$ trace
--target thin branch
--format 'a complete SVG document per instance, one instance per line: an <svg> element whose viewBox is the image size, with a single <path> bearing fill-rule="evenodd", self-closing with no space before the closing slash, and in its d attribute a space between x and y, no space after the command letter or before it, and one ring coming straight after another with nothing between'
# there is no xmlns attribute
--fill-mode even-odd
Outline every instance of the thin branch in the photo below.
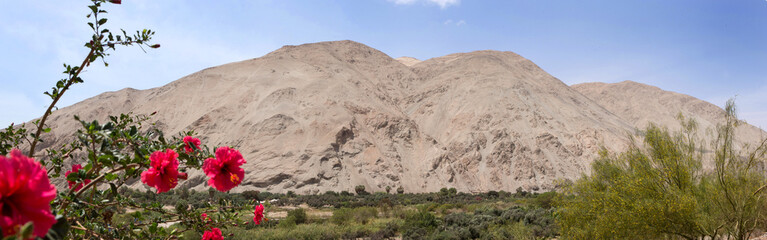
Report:
<svg viewBox="0 0 767 240"><path fill-rule="evenodd" d="M95 52L95 47L92 47L89 53L82 63L80 67L76 71L69 79L65 85L62 89L56 96L45 112L39 123L38 122L36 133L32 142L29 153L28 152L28 157L33 157L37 143L40 138L40 135L45 125L44 125L48 117L51 113L56 104L63 95L75 81L78 77L81 72L89 62Z"/></svg>
<svg viewBox="0 0 767 240"><path fill-rule="evenodd" d="M129 164L112 170L108 172L103 174L84 186L78 191L75 193L73 199L77 198L84 192L89 188L93 187L109 174L110 174L130 168L139 166L140 165L135 163L133 164ZM63 210L72 202L68 201L63 203L61 207L58 209ZM74 189L70 189L68 193L67 192L68 195L72 193Z"/></svg>

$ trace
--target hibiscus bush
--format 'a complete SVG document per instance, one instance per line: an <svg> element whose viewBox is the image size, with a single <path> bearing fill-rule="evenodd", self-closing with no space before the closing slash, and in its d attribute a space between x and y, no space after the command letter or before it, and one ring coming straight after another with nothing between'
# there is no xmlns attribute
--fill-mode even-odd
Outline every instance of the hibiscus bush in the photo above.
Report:
<svg viewBox="0 0 767 240"><path fill-rule="evenodd" d="M75 139L66 145L48 147L43 153L36 151L41 135L52 131L44 125L64 93L73 85L85 82L80 76L83 70L99 59L107 66L106 57L119 46L135 46L158 49L160 44L150 44L154 31L145 29L129 35L124 29L117 35L105 27L107 11L103 9L108 3L121 4L120 0L91 0L87 16L93 35L84 45L90 51L79 66L64 65L66 77L56 82L52 90L44 93L53 100L41 118L32 123L33 128L28 130L25 125L12 125L0 132L0 230L3 239L139 239L174 239L189 231L202 234L203 239L223 239L222 228L244 224L259 224L264 220L264 206L253 201L236 205L229 201L208 202L193 208L187 204L181 203L171 206L154 203L138 202L124 194L126 186L135 187L145 184L157 193L169 192L188 178L187 170L200 169L209 177L207 184L218 191L226 192L238 186L244 178L246 172L240 167L247 162L238 150L225 146L209 149L190 131L168 137L151 123L151 115L136 115L129 113L113 116L103 123L96 120L87 121L74 116L82 127L74 133ZM253 212L253 221L242 222L240 213ZM65 179L68 184L57 187L50 182L57 178Z"/></svg>

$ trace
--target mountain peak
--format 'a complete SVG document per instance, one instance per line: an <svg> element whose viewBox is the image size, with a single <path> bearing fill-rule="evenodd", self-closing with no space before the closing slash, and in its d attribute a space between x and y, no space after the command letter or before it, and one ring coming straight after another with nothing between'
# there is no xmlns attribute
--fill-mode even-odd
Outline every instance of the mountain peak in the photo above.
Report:
<svg viewBox="0 0 767 240"><path fill-rule="evenodd" d="M405 65L409 67L419 63L423 61L420 60L412 57L403 56L403 57L396 58L396 60Z"/></svg>
<svg viewBox="0 0 767 240"><path fill-rule="evenodd" d="M265 57L283 57L287 56L293 58L310 59L314 57L322 57L328 54L337 59L352 63L369 58L385 59L391 62L393 59L384 53L367 45L357 42L349 40L342 40L340 41L329 41L296 45L286 45L266 55Z"/></svg>

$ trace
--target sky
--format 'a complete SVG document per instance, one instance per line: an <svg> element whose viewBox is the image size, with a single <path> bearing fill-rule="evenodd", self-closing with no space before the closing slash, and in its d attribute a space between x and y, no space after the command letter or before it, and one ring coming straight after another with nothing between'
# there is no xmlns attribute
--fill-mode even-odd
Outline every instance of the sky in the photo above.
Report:
<svg viewBox="0 0 767 240"><path fill-rule="evenodd" d="M124 0L121 5L106 4L108 28L132 31L147 28L157 32L153 42L161 44L160 49L120 48L105 60L111 65L95 64L81 74L86 83L77 85L64 95L57 107L64 107L108 91L116 91L124 88L147 89L161 86L205 68L262 56L283 46L334 40L353 40L380 50L392 57L411 56L422 60L454 53L488 49L515 52L533 61L549 73L569 85L586 82L618 82L629 80L656 86L666 90L687 94L721 106L729 99L735 97L740 117L754 125L767 129L767 1L763 0L508 0L254 0L250 1L168 0ZM82 45L92 35L84 17L89 11L86 0L50 1L0 1L0 126L28 121L41 116L51 100L42 93L48 90L63 76L63 63L78 65L89 51Z"/></svg>

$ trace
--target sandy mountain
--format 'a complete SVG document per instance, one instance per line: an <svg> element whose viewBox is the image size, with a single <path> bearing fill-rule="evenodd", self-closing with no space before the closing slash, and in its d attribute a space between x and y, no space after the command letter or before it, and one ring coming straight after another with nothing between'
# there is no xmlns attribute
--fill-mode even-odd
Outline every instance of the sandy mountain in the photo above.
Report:
<svg viewBox="0 0 767 240"><path fill-rule="evenodd" d="M667 127L671 130L678 130L682 127L676 117L680 113L686 117L695 119L699 125L698 137L706 143L705 147L711 147L707 144L715 139L716 125L724 121L724 110L715 105L688 95L663 90L657 87L630 81L625 81L617 83L584 83L570 86L602 106L636 128L643 129L651 122ZM751 124L742 124L736 131L737 141L741 144L754 144L767 137L767 133Z"/></svg>
<svg viewBox="0 0 767 240"><path fill-rule="evenodd" d="M381 191L387 186L403 186L407 192L435 191L443 187L457 187L460 191L515 190L518 186L530 190L552 189L558 179L573 178L586 171L601 144L614 151L623 149L627 142L626 135L634 129L619 117L545 72L527 59L510 52L486 51L454 54L407 65L363 44L350 41L337 41L284 47L259 58L212 67L182 78L162 87L145 90L126 89L99 95L55 112L49 122L55 131L45 136L47 146L61 144L73 138L70 134L79 126L72 116L103 121L110 115L128 112L143 114L158 112L153 119L161 129L170 134L185 130L195 130L204 143L210 146L227 145L240 149L247 161L244 183L233 191L254 189L275 192L296 191L300 193L351 190L357 185L366 185L369 191ZM201 190L207 188L201 172L192 172L183 185Z"/></svg>
<svg viewBox="0 0 767 240"><path fill-rule="evenodd" d="M619 150L625 146L625 137L630 127L615 116L545 72L529 60L511 52L487 51L467 52L427 60L412 66L413 70L422 79L409 96L402 103L403 110L422 127L423 132L434 137L445 150L432 164L432 170L424 177L441 178L441 182L464 189L487 191L495 189L514 189L521 186L526 189L551 188L557 179L574 178L586 171L599 146L604 144L612 150Z"/></svg>

